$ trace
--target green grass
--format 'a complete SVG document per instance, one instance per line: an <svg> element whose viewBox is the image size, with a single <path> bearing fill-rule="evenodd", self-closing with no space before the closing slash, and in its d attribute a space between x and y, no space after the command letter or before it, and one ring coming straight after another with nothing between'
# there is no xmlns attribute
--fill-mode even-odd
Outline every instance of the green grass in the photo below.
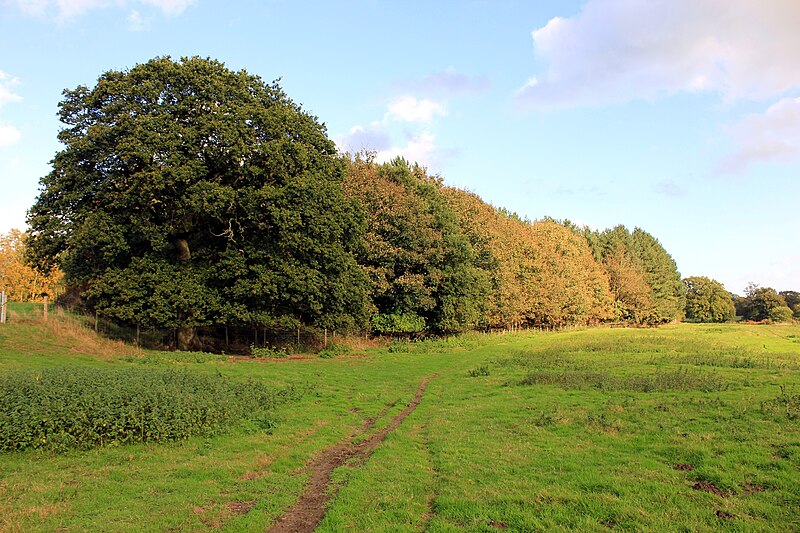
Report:
<svg viewBox="0 0 800 533"><path fill-rule="evenodd" d="M171 368L241 380L252 378L276 388L302 384L312 391L273 410L275 425L268 431L246 420L224 434L164 444L137 444L61 454L39 450L0 454L0 531L163 531L168 529L246 531L263 530L296 500L307 478L302 466L316 453L357 431L365 419L391 406L375 426L383 427L407 405L422 378L437 373L420 405L363 466L343 466L333 477L340 486L319 531L548 531L560 528L599 532L607 529L714 531L797 530L800 519L800 327L684 324L653 329L598 329L499 336L470 335L457 339L393 344L387 349L294 360L230 358L205 354L144 352L91 339L64 327L21 320L0 329L0 372L50 367Z"/></svg>

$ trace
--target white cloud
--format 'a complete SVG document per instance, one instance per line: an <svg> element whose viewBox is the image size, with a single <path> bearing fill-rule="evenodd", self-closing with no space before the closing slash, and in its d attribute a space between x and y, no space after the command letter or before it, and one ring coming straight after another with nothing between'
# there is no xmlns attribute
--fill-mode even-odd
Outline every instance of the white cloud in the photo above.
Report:
<svg viewBox="0 0 800 533"><path fill-rule="evenodd" d="M716 171L723 174L736 174L744 172L753 162L777 162L791 160L800 153L800 98L784 98L769 107L765 113L749 115L730 129L737 146L736 150L720 162Z"/></svg>
<svg viewBox="0 0 800 533"><path fill-rule="evenodd" d="M149 29L149 23L143 19L140 13L136 10L132 10L127 17L128 27L129 30L135 32L140 32L145 31Z"/></svg>
<svg viewBox="0 0 800 533"><path fill-rule="evenodd" d="M0 70L0 109L7 104L21 101L22 97L14 92L14 87L19 84L18 78L13 77ZM18 142L21 137L21 132L11 124L0 121L0 147L5 147L10 146Z"/></svg>
<svg viewBox="0 0 800 533"><path fill-rule="evenodd" d="M387 119L392 120L430 124L436 115L445 116L447 112L444 105L436 101L425 99L418 100L412 96L403 96L387 104L388 108Z"/></svg>
<svg viewBox="0 0 800 533"><path fill-rule="evenodd" d="M661 195L673 197L682 197L686 195L687 191L682 187L673 181L671 180L663 180L653 184L652 188L655 192Z"/></svg>
<svg viewBox="0 0 800 533"><path fill-rule="evenodd" d="M9 124L0 123L0 147L5 147L10 146L16 143L20 140L21 136L21 132L13 126Z"/></svg>
<svg viewBox="0 0 800 533"><path fill-rule="evenodd" d="M123 8L139 5L160 10L163 15L170 17L179 15L197 1L195 0L10 0L15 5L23 12L38 17L49 17L55 12L56 19L62 22L71 20L93 10L112 7ZM134 29L137 24L131 24L131 17L141 17L135 9L128 16L128 21Z"/></svg>
<svg viewBox="0 0 800 533"><path fill-rule="evenodd" d="M727 100L774 98L800 86L800 32L796 29L800 16L800 3L795 0L771 0L767 2L719 0L587 0L579 14L570 18L555 18L532 33L536 58L546 68L517 91L516 98L524 107L553 108L576 105L593 105L637 99L652 99L681 92L715 92Z"/></svg>
<svg viewBox="0 0 800 533"><path fill-rule="evenodd" d="M347 135L334 137L335 142L341 152L351 153L368 152L379 152L391 147L391 137L385 123L380 121L376 121L366 126L361 125L357 125L351 128Z"/></svg>
<svg viewBox="0 0 800 533"><path fill-rule="evenodd" d="M161 10L164 15L169 16L176 16L180 14L189 7L194 4L196 0L141 0L141 3L155 7Z"/></svg>
<svg viewBox="0 0 800 533"><path fill-rule="evenodd" d="M19 84L18 78L13 77L0 70L0 107L1 107L8 103L21 101L22 97L14 92L13 86L14 87Z"/></svg>
<svg viewBox="0 0 800 533"><path fill-rule="evenodd" d="M405 146L394 146L377 152L376 161L381 162L389 161L398 156L401 156L410 161L418 163L424 166L429 166L437 162L437 150L435 141L435 137L430 131L424 130L407 138Z"/></svg>

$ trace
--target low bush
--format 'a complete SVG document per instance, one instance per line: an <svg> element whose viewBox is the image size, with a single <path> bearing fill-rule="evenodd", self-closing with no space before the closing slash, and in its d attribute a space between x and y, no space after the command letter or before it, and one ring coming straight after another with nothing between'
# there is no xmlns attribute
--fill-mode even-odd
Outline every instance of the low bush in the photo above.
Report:
<svg viewBox="0 0 800 533"><path fill-rule="evenodd" d="M251 357L256 358L286 358L289 354L285 348L278 348L267 346L261 347L251 344L250 349L250 353Z"/></svg>
<svg viewBox="0 0 800 533"><path fill-rule="evenodd" d="M182 440L194 435L209 435L246 418L266 416L276 405L299 397L303 391L293 387L279 391L257 381L237 381L218 374L209 375L184 371L137 368L114 369L68 368L45 369L37 373L29 371L13 371L0 376L0 450L7 451L28 448L43 448L61 451L140 442L156 442Z"/></svg>
<svg viewBox="0 0 800 533"><path fill-rule="evenodd" d="M319 357L324 358L333 358L342 355L348 355L351 351L347 345L339 343L334 343L319 352Z"/></svg>

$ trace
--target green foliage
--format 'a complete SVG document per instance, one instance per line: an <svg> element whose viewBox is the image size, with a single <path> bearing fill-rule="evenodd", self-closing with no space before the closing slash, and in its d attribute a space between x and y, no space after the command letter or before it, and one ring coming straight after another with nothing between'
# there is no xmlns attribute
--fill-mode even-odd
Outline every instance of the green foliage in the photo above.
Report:
<svg viewBox="0 0 800 533"><path fill-rule="evenodd" d="M467 373L469 377L489 376L490 372L488 366L483 365L476 368L470 369Z"/></svg>
<svg viewBox="0 0 800 533"><path fill-rule="evenodd" d="M375 314L370 318L372 329L379 334L394 334L415 333L424 331L426 324L424 318L413 312L407 312L403 313Z"/></svg>
<svg viewBox="0 0 800 533"><path fill-rule="evenodd" d="M357 158L350 162L345 184L348 194L359 201L367 217L366 243L357 260L370 281L370 295L375 311L372 318L372 326L378 333L408 333L424 331L439 333L463 331L478 321L480 316L480 303L487 289L471 245L458 227L453 213L440 194L441 180L427 175L424 169L399 158L381 165Z"/></svg>
<svg viewBox="0 0 800 533"><path fill-rule="evenodd" d="M786 308L786 302L774 289L767 287L760 287L753 283L749 283L745 290L745 300L742 306L743 315L746 319L756 321L766 320L789 321L792 317L791 312L787 315L785 309L780 308Z"/></svg>
<svg viewBox="0 0 800 533"><path fill-rule="evenodd" d="M80 288L86 305L119 322L150 327L187 328L210 324L267 326L288 321L341 327L362 323L366 304L365 281L351 253L360 243L363 220L356 204L344 197L341 187L343 167L323 125L287 97L277 83L268 84L244 71L232 72L219 62L195 57L174 61L164 56L124 72L106 71L92 89L84 86L65 91L60 107L62 151L55 155L52 172L41 180L41 192L30 212L30 260L45 271L57 262L64 270L67 284Z"/></svg>
<svg viewBox="0 0 800 533"><path fill-rule="evenodd" d="M268 346L259 346L252 344L250 346L250 355L254 358L285 358L289 355L285 348L279 348Z"/></svg>
<svg viewBox="0 0 800 533"><path fill-rule="evenodd" d="M714 372L705 372L697 369L679 368L675 370L665 370L657 369L655 373L618 376L610 373L562 370L554 372L541 370L530 372L518 382L522 385L535 385L539 384L558 385L566 389L595 389L607 391L630 391L647 393L651 392L684 391L698 390L704 392L728 390L730 384L723 380L720 375Z"/></svg>
<svg viewBox="0 0 800 533"><path fill-rule="evenodd" d="M339 343L333 343L319 352L319 357L327 359L334 358L340 356L349 354L351 351L350 347L345 344Z"/></svg>
<svg viewBox="0 0 800 533"><path fill-rule="evenodd" d="M770 309L769 314L769 319L774 322L784 323L793 321L793 313L791 309L787 306L777 306Z"/></svg>
<svg viewBox="0 0 800 533"><path fill-rule="evenodd" d="M683 280L686 291L686 319L704 322L723 322L731 320L735 317L735 310L734 303L730 295L724 288L722 284L706 277L688 277Z"/></svg>
<svg viewBox="0 0 800 533"><path fill-rule="evenodd" d="M27 448L44 448L60 451L118 445L139 442L157 442L182 440L194 435L211 435L247 417L264 416L279 403L297 397L300 392L294 389L279 391L255 381L238 382L222 376L179 371L144 368L75 368L46 369L39 372L17 371L0 374L0 450L6 451Z"/></svg>
<svg viewBox="0 0 800 533"><path fill-rule="evenodd" d="M676 264L657 239L645 231L638 228L631 232L623 226L618 226L612 229L601 232L586 230L584 234L595 256L604 266L608 274L612 291L615 297L615 306L618 319L639 323L661 324L682 318L685 306L684 288Z"/></svg>
<svg viewBox="0 0 800 533"><path fill-rule="evenodd" d="M781 385L781 391L780 395L773 399L762 402L761 408L764 413L780 417L784 417L790 420L796 421L800 420L800 394L790 394L785 385Z"/></svg>

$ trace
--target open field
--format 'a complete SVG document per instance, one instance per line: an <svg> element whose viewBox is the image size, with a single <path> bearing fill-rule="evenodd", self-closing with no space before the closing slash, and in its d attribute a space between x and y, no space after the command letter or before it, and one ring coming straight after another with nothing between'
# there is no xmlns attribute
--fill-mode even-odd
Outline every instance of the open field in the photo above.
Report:
<svg viewBox="0 0 800 533"><path fill-rule="evenodd" d="M546 531L555 529L602 530L797 530L800 526L800 326L680 325L649 329L600 329L498 336L469 335L456 339L403 344L326 359L313 356L288 360L245 360L207 354L145 352L97 338L74 324L21 319L0 328L0 373L67 367L84 369L172 369L244 382L249 377L278 390L292 386L304 392L270 408L268 425L247 418L220 433L160 444L144 443L59 453L47 448L0 453L0 531L141 531L266 530L298 500L310 475L305 465L335 445L376 442L367 454L355 452L345 466L331 472L337 490L318 531ZM407 409L421 383L431 376L415 410Z"/></svg>

